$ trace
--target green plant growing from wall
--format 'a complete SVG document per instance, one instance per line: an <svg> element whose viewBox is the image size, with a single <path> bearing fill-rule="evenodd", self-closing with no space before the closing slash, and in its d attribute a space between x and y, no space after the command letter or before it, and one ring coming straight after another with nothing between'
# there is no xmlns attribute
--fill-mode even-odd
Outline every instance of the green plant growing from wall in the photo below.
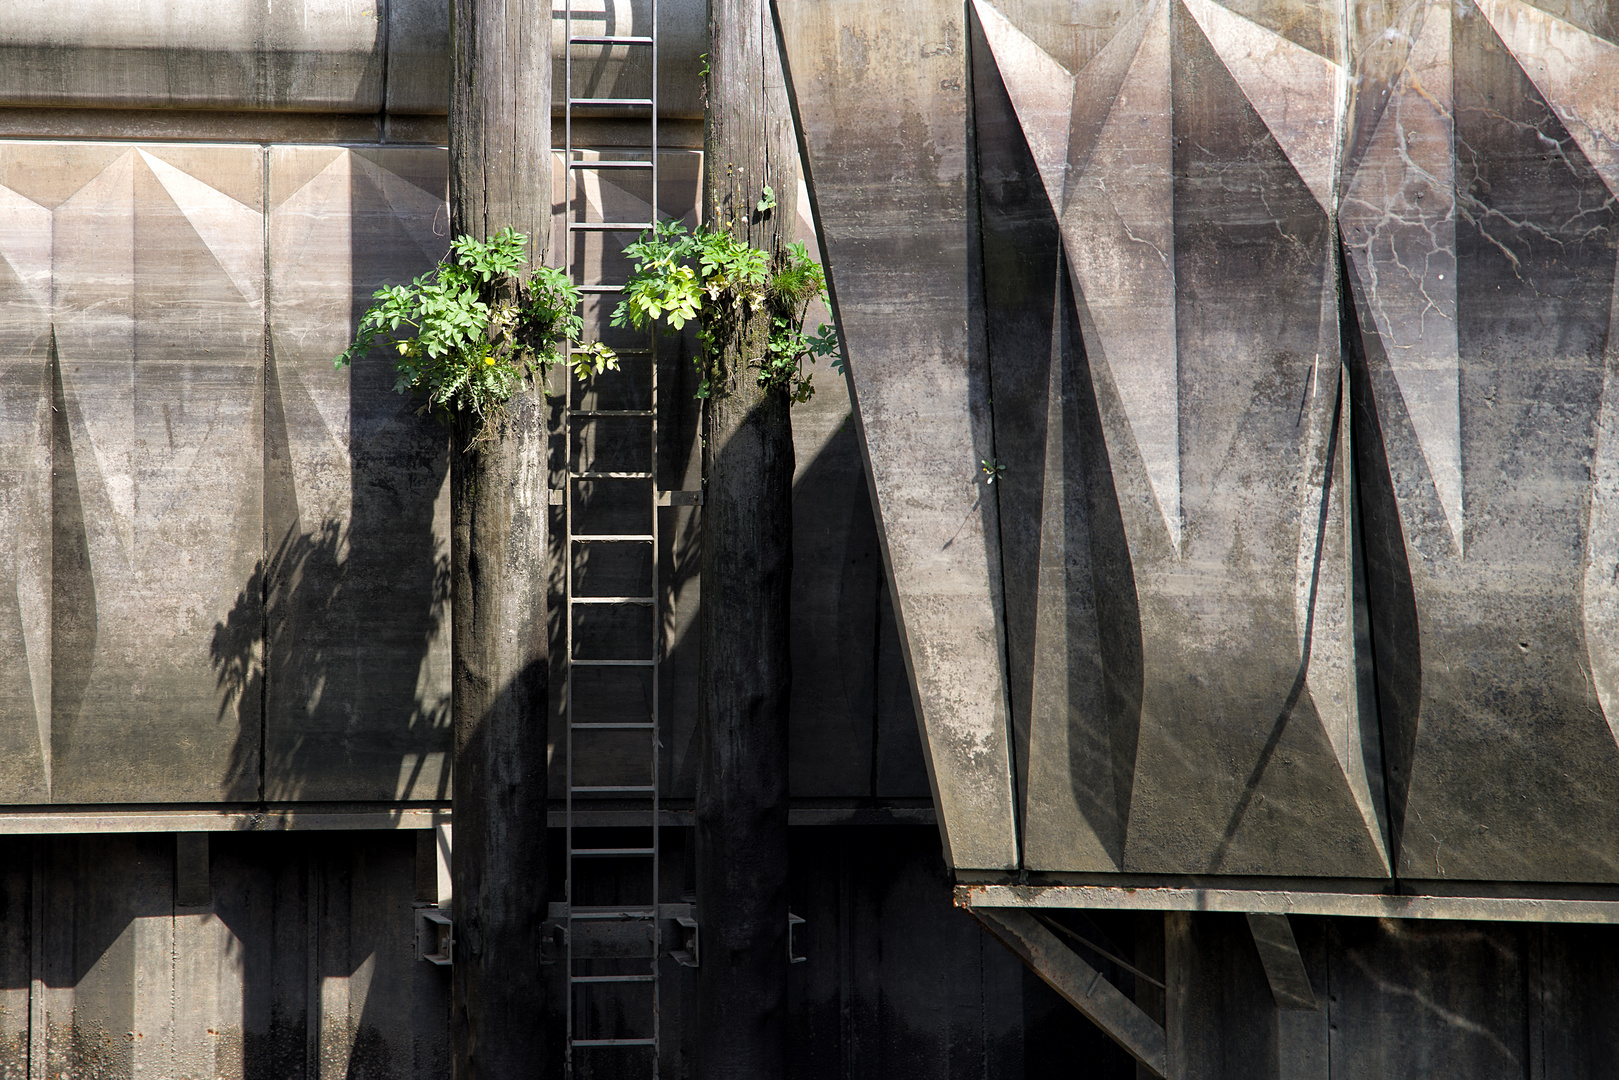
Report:
<svg viewBox="0 0 1619 1080"><path fill-rule="evenodd" d="M566 357L575 375L581 379L618 366L616 354L600 342L584 345L579 291L561 270L536 268L526 283L517 279L526 257L527 236L507 227L483 242L465 234L454 241L449 256L433 270L408 284L377 289L373 303L361 318L352 344L334 361L338 367L349 365L383 337L395 350L396 392L416 391L426 398L421 410L446 419L471 418L476 426L473 442L486 436L519 389L529 380L543 381L551 366Z"/></svg>
<svg viewBox="0 0 1619 1080"><path fill-rule="evenodd" d="M726 232L705 227L689 233L680 222L661 222L623 250L634 263L622 300L612 316L612 325L638 328L661 323L677 331L693 320L698 324L700 349L695 359L700 379L697 397L708 398L713 388L713 366L718 344L730 338L741 318L767 309L771 317L771 334L762 355L752 358L761 387L785 389L793 402L804 403L813 394L810 366L818 356L830 356L839 374L843 369L835 332L825 323L811 336L803 332L810 302L827 299L824 269L810 257L803 242L793 242L773 267L769 253L738 240Z"/></svg>

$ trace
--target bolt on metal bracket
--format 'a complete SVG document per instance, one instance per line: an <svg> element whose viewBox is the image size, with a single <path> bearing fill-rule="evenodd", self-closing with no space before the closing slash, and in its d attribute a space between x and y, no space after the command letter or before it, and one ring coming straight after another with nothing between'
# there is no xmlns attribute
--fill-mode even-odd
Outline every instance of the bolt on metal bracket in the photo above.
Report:
<svg viewBox="0 0 1619 1080"><path fill-rule="evenodd" d="M796 955L794 945L796 927L803 925L807 921L802 917L788 912L787 953L789 965L806 962L808 957L804 955Z"/></svg>
<svg viewBox="0 0 1619 1080"><path fill-rule="evenodd" d="M670 951L670 955L682 966L696 968L700 967L700 928L696 919L688 915L676 916L675 921L680 930L681 947Z"/></svg>
<svg viewBox="0 0 1619 1080"><path fill-rule="evenodd" d="M439 966L448 966L452 965L453 945L453 923L449 914L436 906L420 906L416 908L417 914L416 929L417 958Z"/></svg>

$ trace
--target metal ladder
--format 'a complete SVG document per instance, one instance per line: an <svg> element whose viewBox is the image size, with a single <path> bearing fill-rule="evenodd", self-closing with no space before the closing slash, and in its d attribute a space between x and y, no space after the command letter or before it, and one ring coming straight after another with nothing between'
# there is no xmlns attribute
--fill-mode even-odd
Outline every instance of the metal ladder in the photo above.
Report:
<svg viewBox="0 0 1619 1080"><path fill-rule="evenodd" d="M564 711L567 729L566 882L562 918L567 987L565 1076L620 1076L659 1074L659 967L663 949L658 884L661 871L659 697L662 616L659 583L659 498L656 482L658 390L654 338L649 331L644 347L620 348L619 384L641 390L603 401L567 374L562 429L567 481L563 495L565 539ZM565 214L570 275L583 294L599 303L598 326L587 326L587 334L600 335L621 282L588 281L581 238L595 233L625 245L656 220L658 183L657 0L651 0L650 34L575 35L572 0L565 7ZM575 97L573 51L575 44L649 51L651 89L647 98ZM646 117L648 155L604 152L574 145L574 114L624 109ZM650 179L647 221L589 221L586 177L628 171ZM641 568L635 585L580 595L582 569L591 569L593 553L601 561ZM634 635L614 634L609 645L580 632L581 622L604 618L610 627L639 608L649 613L650 631L637 646ZM633 743L644 735L646 773L593 776L580 751L594 741L599 760L634 761ZM636 506L644 488L644 527L621 520L603 524L590 507L591 495L623 508ZM620 828L581 827L575 817L579 804L609 800ZM599 462L626 446L645 445L644 460ZM647 714L626 715L621 705L639 684ZM615 681L620 689L617 707L601 691ZM599 753L611 740L620 740L617 750Z"/></svg>

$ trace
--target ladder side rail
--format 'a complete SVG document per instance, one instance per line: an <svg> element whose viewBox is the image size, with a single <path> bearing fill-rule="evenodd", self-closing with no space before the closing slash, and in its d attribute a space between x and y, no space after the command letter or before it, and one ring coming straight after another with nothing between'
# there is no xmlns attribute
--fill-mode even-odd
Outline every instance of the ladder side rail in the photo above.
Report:
<svg viewBox="0 0 1619 1080"><path fill-rule="evenodd" d="M651 716L652 847L652 907L657 911L661 896L661 796L661 671L663 622L660 551L661 537L657 474L659 470L658 445L658 388L657 329L649 327L650 405L649 467L653 474L651 523L654 540L651 546L652 623ZM651 83L650 138L651 186L647 218L655 225L659 220L659 171L658 0L651 0ZM652 927L653 955L650 963L652 982L652 1078L658 1080L661 1066L661 1011L662 921L654 918Z"/></svg>
<svg viewBox="0 0 1619 1080"><path fill-rule="evenodd" d="M575 986L574 977L573 875L574 715L572 655L573 651L573 577L574 573L572 448L571 415L574 396L572 372L565 369L562 427L562 455L564 490L564 542L562 546L565 608L563 644L565 755L565 866L564 973L565 1005L564 1076L568 1080L574 1077ZM566 167L572 160L572 46L565 44L564 128L564 224L573 218L573 169ZM564 228L563 257L573 279L573 230ZM572 0L565 0L564 42L572 42Z"/></svg>

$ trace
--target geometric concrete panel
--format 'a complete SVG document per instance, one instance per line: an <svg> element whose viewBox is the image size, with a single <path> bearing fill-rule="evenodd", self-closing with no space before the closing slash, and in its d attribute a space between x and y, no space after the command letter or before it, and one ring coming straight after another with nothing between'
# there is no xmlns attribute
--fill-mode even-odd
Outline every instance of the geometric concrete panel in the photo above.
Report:
<svg viewBox="0 0 1619 1080"><path fill-rule="evenodd" d="M1343 180L1343 224L1353 319L1356 433L1379 691L1399 873L1414 878L1619 882L1619 697L1619 589L1616 585L1613 330L1619 215L1611 194L1615 46L1515 0L1419 5L1401 64L1369 42L1395 38L1372 18L1351 19L1351 56L1364 57L1387 94L1358 95L1348 127L1360 140Z"/></svg>
<svg viewBox="0 0 1619 1080"><path fill-rule="evenodd" d="M1065 282L1055 282L1042 454L1019 464L1043 472L1033 636L1009 644L1033 652L1023 819L1025 864L1030 870L1381 876L1388 873L1378 739L1359 658L1348 414L1340 377L1337 250L1331 193L1343 96L1338 66L1266 27L1204 0L1156 0L1117 21L1077 72L1028 58L1038 37L980 1L977 17L1060 227ZM1073 83L1067 138L1054 135L1055 85ZM1006 150L980 144L982 176L996 175ZM1293 22L1323 21L1314 3L1289 5ZM1049 161L1051 146L1065 146L1066 163ZM997 283L985 281L994 323ZM1003 515L1006 536L1024 527Z"/></svg>
<svg viewBox="0 0 1619 1080"><path fill-rule="evenodd" d="M179 169L159 152L127 147L54 146L39 153L64 159L52 203L53 455L51 793L57 802L195 800L256 797L258 787L257 689L231 680L210 652L213 635L252 576L262 542L260 478L264 314L263 301L262 152L254 147L213 148Z"/></svg>
<svg viewBox="0 0 1619 1080"><path fill-rule="evenodd" d="M895 20L891 6L869 0L783 0L776 8L813 198L857 410L889 580L903 637L947 858L958 869L1005 870L1017 864L1008 718L1002 670L996 485L988 484L980 462L994 460L982 333L972 314L977 275L970 270L967 32L960 4L928 0Z"/></svg>
<svg viewBox="0 0 1619 1080"><path fill-rule="evenodd" d="M447 433L394 391L391 363L380 351L341 371L332 366L376 287L427 271L449 246L442 149L12 142L0 150L0 801L80 802L245 799L440 799L448 796Z"/></svg>
<svg viewBox="0 0 1619 1080"><path fill-rule="evenodd" d="M448 797L448 431L417 411L414 398L395 393L392 359L382 347L343 370L333 366L376 288L426 273L448 250L445 153L436 149L275 146L269 152L270 359L265 396L265 502L267 551L259 570L264 592L263 640L244 636L236 648L262 647L266 703L265 797L272 799L439 799Z"/></svg>
<svg viewBox="0 0 1619 1080"><path fill-rule="evenodd" d="M50 796L50 625L50 488L51 482L50 299L51 211L6 185L17 151L0 146L0 800L8 802L42 801Z"/></svg>
<svg viewBox="0 0 1619 1080"><path fill-rule="evenodd" d="M1478 6L1590 163L1602 177L1610 191L1619 190L1619 46L1520 0L1483 0Z"/></svg>

